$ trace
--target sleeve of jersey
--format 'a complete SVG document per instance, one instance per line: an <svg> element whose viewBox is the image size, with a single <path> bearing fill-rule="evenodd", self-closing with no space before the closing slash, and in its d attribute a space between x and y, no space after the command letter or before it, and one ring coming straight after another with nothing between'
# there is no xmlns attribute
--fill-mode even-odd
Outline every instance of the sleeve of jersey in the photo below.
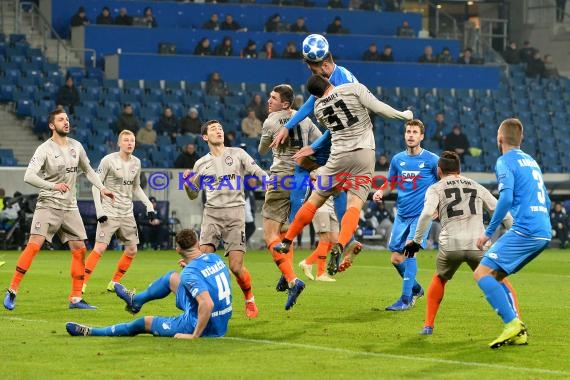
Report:
<svg viewBox="0 0 570 380"><path fill-rule="evenodd" d="M133 192L137 199L138 199L143 202L146 208L147 212L155 212L154 208L152 204L145 193L144 192L140 185L140 165L138 170L135 176L134 185L133 183L134 192Z"/></svg>
<svg viewBox="0 0 570 380"><path fill-rule="evenodd" d="M432 186L427 191L425 197L425 202L424 207L420 216L418 222L414 236L413 241L419 244L423 241L424 236L431 223L432 216L436 210L439 202L439 198Z"/></svg>
<svg viewBox="0 0 570 380"><path fill-rule="evenodd" d="M246 174L250 174L260 179L264 177L267 177L267 173L262 169L258 166L254 159L246 152L242 150L241 151L241 158L245 171Z"/></svg>
<svg viewBox="0 0 570 380"><path fill-rule="evenodd" d="M85 150L81 145L80 152L79 165L84 172L88 180L96 187L100 190L104 188L104 186L97 174L90 165L89 158L88 160Z"/></svg>
<svg viewBox="0 0 570 380"><path fill-rule="evenodd" d="M311 114L312 114L314 109L314 105L316 98L311 95L307 100L292 117L285 125L284 127L288 129L292 129L294 127Z"/></svg>
<svg viewBox="0 0 570 380"><path fill-rule="evenodd" d="M196 296L207 290L207 284L203 280L203 279L196 275L191 274L186 276L183 280L184 287L185 287L192 298L196 298Z"/></svg>
<svg viewBox="0 0 570 380"><path fill-rule="evenodd" d="M324 142L331 138L330 135L330 130L327 129L322 135L311 144L311 149L312 147L313 151L318 151L316 150L320 149Z"/></svg>
<svg viewBox="0 0 570 380"><path fill-rule="evenodd" d="M47 190L54 190L55 183L50 182L45 180L38 175L43 166L45 162L46 156L45 152L41 149L37 149L29 163L24 176L24 181L29 184L37 188Z"/></svg>
<svg viewBox="0 0 570 380"><path fill-rule="evenodd" d="M486 236L491 237L494 233L496 229L505 217L511 207L513 200L514 178L513 174L505 163L503 159L499 158L496 165L496 174L498 183L499 197L494 214L485 232Z"/></svg>
<svg viewBox="0 0 570 380"><path fill-rule="evenodd" d="M97 218L104 216L104 214L102 206L100 190L96 186L92 186L92 192ZM97 170L97 174L98 174L101 181L104 181L108 171L107 169L108 165L107 164L107 160L103 159L100 164Z"/></svg>
<svg viewBox="0 0 570 380"><path fill-rule="evenodd" d="M392 179L398 175L398 172L396 164L394 159L392 159L390 163L387 181L391 183Z"/></svg>
<svg viewBox="0 0 570 380"><path fill-rule="evenodd" d="M405 120L411 120L413 116L412 112L408 110L403 112L397 110L385 103L379 100L363 85L358 85L358 94L360 98L361 104L375 113L386 118L392 119Z"/></svg>
<svg viewBox="0 0 570 380"><path fill-rule="evenodd" d="M265 155L269 150L270 149L269 147L273 139L273 136L269 133L269 129L267 125L267 122L264 122L262 129L262 134L260 140L258 151L261 155Z"/></svg>

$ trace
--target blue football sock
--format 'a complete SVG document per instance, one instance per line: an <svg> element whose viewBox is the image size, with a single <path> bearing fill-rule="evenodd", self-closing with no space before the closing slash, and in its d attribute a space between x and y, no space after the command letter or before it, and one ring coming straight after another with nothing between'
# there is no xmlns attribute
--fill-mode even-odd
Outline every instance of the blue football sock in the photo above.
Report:
<svg viewBox="0 0 570 380"><path fill-rule="evenodd" d="M497 280L491 276L484 276L478 281L478 285L485 295L487 300L492 307L500 316L505 324L510 322L517 317L501 284Z"/></svg>
<svg viewBox="0 0 570 380"><path fill-rule="evenodd" d="M402 294L404 302L406 302L406 296L409 304L412 293L412 289L415 283L416 283L415 279L417 274L417 261L415 257L411 258L407 258L404 263L405 267L403 278L403 283Z"/></svg>
<svg viewBox="0 0 570 380"><path fill-rule="evenodd" d="M131 322L118 324L105 327L91 329L91 336L132 336L146 332L145 331L145 324L144 317L135 320Z"/></svg>
<svg viewBox="0 0 570 380"><path fill-rule="evenodd" d="M401 278L402 277L403 279L404 275L405 267L405 262L404 262L397 264L393 264L394 267L397 271Z"/></svg>
<svg viewBox="0 0 570 380"><path fill-rule="evenodd" d="M519 317L515 306L514 299L514 298L509 288L502 282L500 282L500 284L505 292L507 296L507 298L514 312L516 317Z"/></svg>
<svg viewBox="0 0 570 380"><path fill-rule="evenodd" d="M169 271L164 275L150 284L148 288L144 291L135 295L132 302L140 306L152 300L161 299L167 297L170 293L170 277L174 271Z"/></svg>

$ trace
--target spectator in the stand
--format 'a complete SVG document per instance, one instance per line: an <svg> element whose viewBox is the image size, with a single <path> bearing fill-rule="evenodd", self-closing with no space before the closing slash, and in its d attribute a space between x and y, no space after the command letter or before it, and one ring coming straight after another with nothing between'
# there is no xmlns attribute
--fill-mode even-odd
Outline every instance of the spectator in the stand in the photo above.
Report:
<svg viewBox="0 0 570 380"><path fill-rule="evenodd" d="M411 28L408 21L404 20L402 23L402 25L397 28L396 35L400 37L414 37L415 33L414 29Z"/></svg>
<svg viewBox="0 0 570 380"><path fill-rule="evenodd" d="M326 30L327 35L328 34L348 34L348 30L342 26L342 20L340 16L336 16L331 24L329 24Z"/></svg>
<svg viewBox="0 0 570 380"><path fill-rule="evenodd" d="M80 6L77 11L71 19L70 23L71 27L84 26L89 25L90 23L89 19L87 18L85 8L82 6Z"/></svg>
<svg viewBox="0 0 570 380"><path fill-rule="evenodd" d="M362 59L364 61L380 61L380 55L377 50L377 46L375 43L371 43L368 48L363 54Z"/></svg>
<svg viewBox="0 0 570 380"><path fill-rule="evenodd" d="M543 76L547 78L556 77L560 76L559 75L558 69L556 67L553 62L552 56L548 54L544 56L544 61L545 70Z"/></svg>
<svg viewBox="0 0 570 380"><path fill-rule="evenodd" d="M140 242L143 246L152 248L155 250L168 249L169 245L169 238L168 240L169 233L167 221L168 215L162 215L156 199L156 198L152 196L148 198L152 204L155 211L155 218L149 221L146 216L146 212L138 217L137 223L140 227L141 231L141 237Z"/></svg>
<svg viewBox="0 0 570 380"><path fill-rule="evenodd" d="M138 131L139 127L139 122L134 113L132 105L129 103L123 104L123 110L117 121L116 127L118 135L122 130L129 130L136 135Z"/></svg>
<svg viewBox="0 0 570 380"><path fill-rule="evenodd" d="M240 24L236 21L234 19L232 15L228 13L225 17L224 21L221 23L220 28L222 30L244 31L247 31L247 28L242 28Z"/></svg>
<svg viewBox="0 0 570 380"><path fill-rule="evenodd" d="M233 54L233 45L232 38L228 36L225 36L220 44L216 47L215 51L215 55L218 56L232 56Z"/></svg>
<svg viewBox="0 0 570 380"><path fill-rule="evenodd" d="M211 55L212 53L210 45L210 40L206 37L205 37L200 40L196 46L194 51L194 55L199 55L203 56L207 55Z"/></svg>
<svg viewBox="0 0 570 380"><path fill-rule="evenodd" d="M281 19L280 15L277 13L272 15L271 15L265 24L265 28L264 28L266 32L277 32L281 30L282 28Z"/></svg>
<svg viewBox="0 0 570 380"><path fill-rule="evenodd" d="M145 7L143 13L143 20L146 26L150 28L154 28L158 27L158 25L156 19L153 14L152 8L150 7Z"/></svg>
<svg viewBox="0 0 570 380"><path fill-rule="evenodd" d="M127 9L123 7L119 9L119 14L116 16L115 21L115 25L132 26L133 24L133 17L129 15L128 16Z"/></svg>
<svg viewBox="0 0 570 380"><path fill-rule="evenodd" d="M225 132L224 142L224 146L227 147L235 147L236 145L236 138L237 140L236 133L232 130L231 130L226 133Z"/></svg>
<svg viewBox="0 0 570 380"><path fill-rule="evenodd" d="M437 58L433 55L433 51L432 46L428 45L424 47L424 53L418 58L418 62L423 63L433 63L437 62Z"/></svg>
<svg viewBox="0 0 570 380"><path fill-rule="evenodd" d="M248 110L254 110L257 117L262 123L264 122L268 115L268 108L266 102L264 102L260 94L255 94L250 102L247 107Z"/></svg>
<svg viewBox="0 0 570 380"><path fill-rule="evenodd" d="M392 49L391 45L385 45L383 49L383 51L381 55L380 53L380 58L379 60L383 62L394 62L393 50Z"/></svg>
<svg viewBox="0 0 570 380"><path fill-rule="evenodd" d="M457 153L460 158L462 164L465 161L464 156L469 154L469 150L470 144L467 136L463 133L459 124L455 124L452 129L452 132L447 135L445 140L444 149L447 151L451 151Z"/></svg>
<svg viewBox="0 0 570 380"><path fill-rule="evenodd" d="M96 20L96 24L101 25L110 25L114 24L114 20L112 16L110 15L110 11L108 7L104 6L101 11L101 13L97 16Z"/></svg>
<svg viewBox="0 0 570 380"><path fill-rule="evenodd" d="M290 32L301 33L309 33L309 31L306 25L305 24L305 18L303 17L298 17L295 23L290 26Z"/></svg>
<svg viewBox="0 0 570 380"><path fill-rule="evenodd" d="M253 40L249 40L246 47L242 49L240 56L244 58L250 59L257 58L258 53L257 52L256 42Z"/></svg>
<svg viewBox="0 0 570 380"><path fill-rule="evenodd" d="M140 129L137 133L136 138L137 145L155 145L157 140L157 134L154 129L154 125L153 121L149 120L145 122L145 127Z"/></svg>
<svg viewBox="0 0 570 380"><path fill-rule="evenodd" d="M376 10L377 4L377 0L362 0L360 5L359 9L364 10L372 11Z"/></svg>
<svg viewBox="0 0 570 380"><path fill-rule="evenodd" d="M560 249L564 249L566 245L568 238L568 217L566 211L560 202L556 202L552 208L550 217L552 228L555 233L553 237L557 238L560 242Z"/></svg>
<svg viewBox="0 0 570 380"><path fill-rule="evenodd" d="M60 105L71 114L75 113L74 112L74 107L80 103L80 97L79 92L74 84L73 76L68 76L65 83L59 90L56 97L56 104Z"/></svg>
<svg viewBox="0 0 570 380"><path fill-rule="evenodd" d="M248 113L246 117L242 119L241 126L243 135L249 138L257 138L261 135L262 123L257 117L254 110L248 110Z"/></svg>
<svg viewBox="0 0 570 380"><path fill-rule="evenodd" d="M180 132L178 118L173 114L172 108L169 105L163 108L163 113L159 119L157 123L157 129L158 133L165 134L171 137L173 141Z"/></svg>
<svg viewBox="0 0 570 380"><path fill-rule="evenodd" d="M539 78L545 75L545 65L541 58L540 51L535 49L533 56L527 63L526 73L527 77L532 78Z"/></svg>
<svg viewBox="0 0 570 380"><path fill-rule="evenodd" d="M180 128L181 134L192 134L201 135L201 125L202 123L199 117L198 110L192 106L188 111L186 116L183 117L180 121Z"/></svg>
<svg viewBox="0 0 570 380"><path fill-rule="evenodd" d="M520 59L519 52L517 48L516 42L512 41L510 41L509 45L505 50L503 54L503 57L508 64L518 64L520 63Z"/></svg>
<svg viewBox="0 0 570 380"><path fill-rule="evenodd" d="M565 14L566 0L556 0L556 21L560 23L563 23Z"/></svg>
<svg viewBox="0 0 570 380"><path fill-rule="evenodd" d="M377 160L375 164L375 171L386 171L389 169L390 163L390 162L385 154L380 154L382 155L379 155Z"/></svg>
<svg viewBox="0 0 570 380"><path fill-rule="evenodd" d="M185 145L184 149L178 156L175 160L174 164L174 168L189 169L193 168L195 163L200 158L196 151L195 145L193 143L189 143Z"/></svg>
<svg viewBox="0 0 570 380"><path fill-rule="evenodd" d="M329 7L327 8L344 8L342 1L343 0L328 0L327 6Z"/></svg>
<svg viewBox="0 0 570 380"><path fill-rule="evenodd" d="M278 57L276 52L274 48L274 45L272 40L268 40L264 45L258 54L258 58L263 59L274 59Z"/></svg>
<svg viewBox="0 0 570 380"><path fill-rule="evenodd" d="M523 47L519 50L519 54L520 62L523 63L528 63L533 57L536 50L535 48L531 46L529 41L524 41L523 43Z"/></svg>
<svg viewBox="0 0 570 380"><path fill-rule="evenodd" d="M220 29L219 21L219 17L217 13L213 13L210 17L209 20L202 25L202 29L210 30L214 30L216 31Z"/></svg>
<svg viewBox="0 0 570 380"><path fill-rule="evenodd" d="M360 8L362 4L362 0L349 0L348 5L348 9L351 10L355 10L360 9Z"/></svg>
<svg viewBox="0 0 570 380"><path fill-rule="evenodd" d="M212 72L206 83L206 94L223 97L228 94L228 90L226 85L219 72Z"/></svg>
<svg viewBox="0 0 570 380"><path fill-rule="evenodd" d="M425 135L433 141L437 141L439 149L444 149L446 137L449 130L447 125L445 121L445 117L442 112L438 112L433 123L428 123L428 130Z"/></svg>
<svg viewBox="0 0 570 380"><path fill-rule="evenodd" d="M441 53L439 54L437 59L438 63L445 63L445 64L454 62L453 56L452 56L449 48L447 47L443 47Z"/></svg>
<svg viewBox="0 0 570 380"><path fill-rule="evenodd" d="M476 61L473 57L472 50L471 48L467 48L463 50L462 54L459 58L457 62L459 64L474 64L477 62Z"/></svg>
<svg viewBox="0 0 570 380"><path fill-rule="evenodd" d="M396 12L400 11L400 4L399 0L383 0L384 4L383 5L383 9L381 10L388 12Z"/></svg>
<svg viewBox="0 0 570 380"><path fill-rule="evenodd" d="M283 52L282 57L282 58L287 59L297 59L302 58L302 56L301 52L297 50L297 47L294 41L289 41L286 47Z"/></svg>

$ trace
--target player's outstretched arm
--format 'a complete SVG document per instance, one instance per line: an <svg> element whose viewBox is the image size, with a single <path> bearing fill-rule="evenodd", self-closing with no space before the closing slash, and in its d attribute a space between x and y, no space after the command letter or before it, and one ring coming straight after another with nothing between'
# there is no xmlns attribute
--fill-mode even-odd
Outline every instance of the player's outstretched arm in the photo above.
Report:
<svg viewBox="0 0 570 380"><path fill-rule="evenodd" d="M413 112L410 110L400 111L395 109L389 105L383 102L378 99L362 84L358 84L359 88L358 90L361 103L363 105L374 113L386 118L392 119L403 120L408 121L413 119Z"/></svg>

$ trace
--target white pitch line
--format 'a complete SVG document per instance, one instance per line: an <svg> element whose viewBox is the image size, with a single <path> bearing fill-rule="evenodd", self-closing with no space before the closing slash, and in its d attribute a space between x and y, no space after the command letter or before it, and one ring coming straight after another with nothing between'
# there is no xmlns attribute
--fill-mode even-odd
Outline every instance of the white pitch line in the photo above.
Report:
<svg viewBox="0 0 570 380"><path fill-rule="evenodd" d="M47 320L43 320L27 319L18 317L0 316L0 319L10 320L28 322L35 322L48 323L51 322Z"/></svg>
<svg viewBox="0 0 570 380"><path fill-rule="evenodd" d="M570 372L538 368L519 367L496 364L481 363L442 359L400 355L373 352L361 351L357 351L346 349L295 343L266 340L251 339L238 337L225 337L221 339L270 345L283 346L319 351L326 351L357 356L377 357L402 360L408 360L412 359L418 361L451 365L457 366L476 367L515 371L530 373L536 373L554 375L570 376Z"/></svg>

